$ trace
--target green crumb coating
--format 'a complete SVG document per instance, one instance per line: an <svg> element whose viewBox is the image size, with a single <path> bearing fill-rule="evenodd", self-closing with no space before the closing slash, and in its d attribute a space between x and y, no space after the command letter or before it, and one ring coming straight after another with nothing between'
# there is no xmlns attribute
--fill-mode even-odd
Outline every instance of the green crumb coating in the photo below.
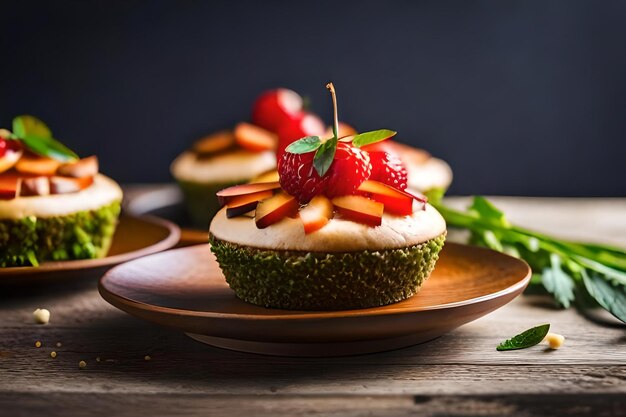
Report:
<svg viewBox="0 0 626 417"><path fill-rule="evenodd" d="M333 253L324 253L293 251L276 251L236 245L210 236L211 249L215 255L229 285L240 299L260 306L298 310L334 310L375 307L400 301L416 294L433 269L445 240L445 233L421 244L397 249Z"/></svg>
<svg viewBox="0 0 626 417"><path fill-rule="evenodd" d="M228 187L245 183L246 181L223 183L198 183L178 180L179 185L184 194L186 206L190 219L194 226L207 231L210 221L221 207L216 197L216 193L221 190Z"/></svg>
<svg viewBox="0 0 626 417"><path fill-rule="evenodd" d="M120 202L117 201L92 211L82 211L63 216L45 217L30 216L19 219L0 219L0 267L23 266L37 266L40 262L82 259L89 259L105 257L111 244L120 211Z"/></svg>

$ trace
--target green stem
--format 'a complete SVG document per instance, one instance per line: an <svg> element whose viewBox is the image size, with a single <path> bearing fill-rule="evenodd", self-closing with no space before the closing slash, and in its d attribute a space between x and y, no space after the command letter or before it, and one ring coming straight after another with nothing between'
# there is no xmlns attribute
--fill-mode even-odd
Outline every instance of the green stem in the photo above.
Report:
<svg viewBox="0 0 626 417"><path fill-rule="evenodd" d="M334 112L333 132L335 140L336 139L338 139L338 109L336 97L336 92L334 86L332 82L329 82L326 86L326 87L330 92L332 97Z"/></svg>

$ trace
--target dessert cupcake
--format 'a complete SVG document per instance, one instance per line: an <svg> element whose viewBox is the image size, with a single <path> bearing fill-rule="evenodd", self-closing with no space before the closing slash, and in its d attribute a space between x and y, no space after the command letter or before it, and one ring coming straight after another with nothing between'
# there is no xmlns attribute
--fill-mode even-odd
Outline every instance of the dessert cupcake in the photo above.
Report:
<svg viewBox="0 0 626 417"><path fill-rule="evenodd" d="M0 128L0 267L25 266L37 266L44 261L54 261L97 258L106 256L116 227L122 198L121 188L111 179L99 173L98 161L95 156L79 159L77 155L52 137L50 130L43 122L31 116L20 116L13 120L13 132Z"/></svg>
<svg viewBox="0 0 626 417"><path fill-rule="evenodd" d="M304 111L301 97L296 93L287 89L278 89L265 92L254 103L251 123L245 122L240 123L232 130L225 130L212 134L197 141L191 148L180 155L171 165L171 173L179 184L184 194L189 215L195 226L207 229L209 220L220 207L215 196L217 191L228 186L246 183L265 173L276 169L276 152L279 136L295 139L316 131L322 124L317 117Z"/></svg>
<svg viewBox="0 0 626 417"><path fill-rule="evenodd" d="M226 188L216 194L224 206L213 219L210 226L211 248L230 286L239 298L251 303L268 307L304 310L329 310L374 307L400 301L414 295L432 272L445 239L446 226L442 216L420 196L407 192L406 170L401 161L372 158L362 147L390 138L395 132L384 130L363 133L349 138L339 139L336 103L333 86L329 84L335 109L333 137L327 140L314 136L300 139L286 148L278 164L279 181L255 183Z"/></svg>

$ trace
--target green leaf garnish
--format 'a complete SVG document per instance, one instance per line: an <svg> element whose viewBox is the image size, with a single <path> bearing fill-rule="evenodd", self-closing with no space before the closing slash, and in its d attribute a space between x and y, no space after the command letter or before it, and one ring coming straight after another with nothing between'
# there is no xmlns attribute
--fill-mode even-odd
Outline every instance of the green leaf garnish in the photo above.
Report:
<svg viewBox="0 0 626 417"><path fill-rule="evenodd" d="M296 154L302 154L314 151L318 149L322 144L320 137L316 136L307 136L296 141L290 144L284 151Z"/></svg>
<svg viewBox="0 0 626 417"><path fill-rule="evenodd" d="M596 272L589 274L583 272L583 279L584 285L589 293L601 306L623 322L626 322L626 287L618 284L613 285L609 282L600 274Z"/></svg>
<svg viewBox="0 0 626 417"><path fill-rule="evenodd" d="M22 115L14 118L13 121L13 132L16 137L22 138L28 135L31 135L44 138L52 138L52 132L44 122L34 116L28 115Z"/></svg>
<svg viewBox="0 0 626 417"><path fill-rule="evenodd" d="M367 145L375 143L396 136L397 132L385 129L367 132L366 132L355 135L352 141L353 146L358 148Z"/></svg>
<svg viewBox="0 0 626 417"><path fill-rule="evenodd" d="M79 159L78 155L61 143L52 137L50 129L40 120L32 116L26 115L13 118L13 133L30 151L41 156L48 157L63 162L70 162Z"/></svg>
<svg viewBox="0 0 626 417"><path fill-rule="evenodd" d="M545 325L540 325L527 330L499 344L496 349L499 351L504 351L528 348L536 345L542 341L548 333L551 324L543 324Z"/></svg>
<svg viewBox="0 0 626 417"><path fill-rule="evenodd" d="M334 159L335 154L337 146L337 138L333 137L325 142L318 148L314 157L313 164L314 167L320 177L323 177L329 169Z"/></svg>
<svg viewBox="0 0 626 417"><path fill-rule="evenodd" d="M475 197L471 206L464 212L443 205L441 189L429 194L430 202L443 216L449 227L464 228L470 231L470 243L488 247L524 259L535 273L531 285L542 285L547 292L553 295L557 303L565 308L575 302L580 308L585 308L584 297L590 297L620 320L626 322L626 250L607 245L571 242L513 225L505 218L504 213L483 197Z"/></svg>
<svg viewBox="0 0 626 417"><path fill-rule="evenodd" d="M546 290L553 295L558 303L565 308L569 307L571 303L575 298L574 291L575 286L572 277L569 275L562 269L561 264L560 257L554 253L550 255L550 261L551 265L543 270L542 277L542 283Z"/></svg>

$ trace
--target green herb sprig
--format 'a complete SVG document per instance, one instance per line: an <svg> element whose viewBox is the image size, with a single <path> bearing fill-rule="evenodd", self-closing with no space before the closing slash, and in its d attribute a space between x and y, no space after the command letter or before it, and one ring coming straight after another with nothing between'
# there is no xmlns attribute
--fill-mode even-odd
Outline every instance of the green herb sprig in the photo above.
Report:
<svg viewBox="0 0 626 417"><path fill-rule="evenodd" d="M496 348L496 350L501 351L515 350L528 348L539 344L546 336L550 328L550 324L543 324L527 330L515 336L500 343Z"/></svg>
<svg viewBox="0 0 626 417"><path fill-rule="evenodd" d="M324 176L328 171L333 162L338 143L340 139L338 136L338 110L335 87L331 81L325 86L330 92L332 97L334 113L333 128L333 137L323 140L318 136L308 136L295 141L285 148L286 152L297 154L302 154L311 152L315 152L313 163L315 169L320 177ZM352 145L358 148L388 139L396 135L397 132L386 129L382 129L358 134L351 138Z"/></svg>
<svg viewBox="0 0 626 417"><path fill-rule="evenodd" d="M531 284L543 286L563 308L568 308L574 302L590 297L621 321L626 322L626 251L609 245L581 243L567 241L510 224L503 213L484 197L477 196L465 212L449 208L442 203L443 190L433 190L427 194L430 202L443 216L450 227L466 229L470 231L470 243L491 248L524 259L534 271Z"/></svg>
<svg viewBox="0 0 626 417"><path fill-rule="evenodd" d="M77 154L57 140L53 138L51 131L45 123L34 116L26 115L14 117L12 125L13 131L10 139L17 140L21 142L28 150L38 155L54 159L63 162L71 162L79 159Z"/></svg>

